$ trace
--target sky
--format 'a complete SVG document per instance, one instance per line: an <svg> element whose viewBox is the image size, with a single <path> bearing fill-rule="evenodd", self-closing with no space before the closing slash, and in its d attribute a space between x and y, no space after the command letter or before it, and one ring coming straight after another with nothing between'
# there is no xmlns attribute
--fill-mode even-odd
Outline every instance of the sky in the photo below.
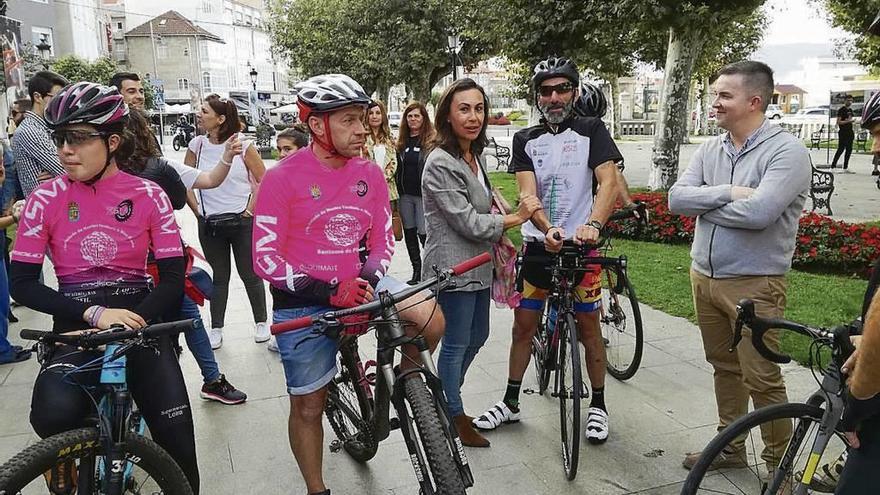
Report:
<svg viewBox="0 0 880 495"><path fill-rule="evenodd" d="M768 0L766 4L770 20L769 26L763 42L764 47L782 44L812 42L824 40L831 44L833 39L850 36L840 29L832 28L825 17L824 8L820 12L816 4L807 0Z"/></svg>

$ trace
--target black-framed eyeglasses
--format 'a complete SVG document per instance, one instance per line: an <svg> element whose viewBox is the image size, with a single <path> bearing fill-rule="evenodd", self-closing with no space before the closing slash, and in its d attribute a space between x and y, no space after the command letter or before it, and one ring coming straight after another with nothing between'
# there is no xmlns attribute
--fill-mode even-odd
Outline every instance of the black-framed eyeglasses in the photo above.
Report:
<svg viewBox="0 0 880 495"><path fill-rule="evenodd" d="M572 92L575 86L570 82L565 82L555 85L543 85L539 87L539 92L541 96L546 97L550 97L555 92L560 95L566 94Z"/></svg>
<svg viewBox="0 0 880 495"><path fill-rule="evenodd" d="M71 146L79 146L92 139L100 137L106 137L109 133L95 131L73 130L67 129L69 130L56 130L51 133L51 137L56 147L61 148L66 143Z"/></svg>

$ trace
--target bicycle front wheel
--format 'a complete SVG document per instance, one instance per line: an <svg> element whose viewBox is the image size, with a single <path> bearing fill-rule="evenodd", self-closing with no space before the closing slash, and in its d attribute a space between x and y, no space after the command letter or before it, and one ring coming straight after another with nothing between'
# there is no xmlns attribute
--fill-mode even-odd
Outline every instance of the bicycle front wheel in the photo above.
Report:
<svg viewBox="0 0 880 495"><path fill-rule="evenodd" d="M824 409L803 403L789 403L765 407L744 416L720 432L706 447L687 478L681 493L683 495L703 494L778 495L797 493L804 486L806 494L834 492L834 487L827 487L818 472L822 464L834 462L847 448L844 438L835 432L822 452L817 456L812 455L813 446L818 436L824 434L820 429ZM789 438L788 442L772 440L781 438Z"/></svg>
<svg viewBox="0 0 880 495"><path fill-rule="evenodd" d="M602 273L602 305L600 316L601 329L606 348L606 366L608 373L618 380L627 380L635 374L640 364L643 350L643 325L637 298L628 278L623 270L615 267L605 267Z"/></svg>
<svg viewBox="0 0 880 495"><path fill-rule="evenodd" d="M428 387L420 375L416 374L404 379L405 398L409 405L411 416L415 423L422 449L425 456L435 490L438 495L462 495L466 493L464 483L453 457L451 440L447 436L439 415L439 407L433 398Z"/></svg>
<svg viewBox="0 0 880 495"><path fill-rule="evenodd" d="M52 436L30 446L0 467L0 493L19 494L47 494L47 486L43 474L59 465L67 472L79 472L79 464L88 462L93 467L103 463L94 461L104 455L97 428L82 428ZM171 457L154 442L128 431L125 443L126 465L119 468L131 472L126 478L122 493L131 494L191 495L193 492L183 472ZM101 473L95 472L91 480L80 478L74 482L79 488L78 493L83 493L87 484L91 487L90 493L104 493L100 489Z"/></svg>
<svg viewBox="0 0 880 495"><path fill-rule="evenodd" d="M583 387L580 351L577 328L574 317L571 313L559 314L559 332L558 355L556 378L556 393L560 403L561 438L563 465L567 480L573 480L577 474L579 458L580 430L581 420L580 409Z"/></svg>

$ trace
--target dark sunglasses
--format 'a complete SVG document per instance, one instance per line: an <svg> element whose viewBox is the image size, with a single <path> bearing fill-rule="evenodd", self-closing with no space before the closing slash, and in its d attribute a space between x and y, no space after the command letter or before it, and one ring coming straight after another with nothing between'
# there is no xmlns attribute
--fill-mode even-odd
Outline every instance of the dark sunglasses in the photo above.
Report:
<svg viewBox="0 0 880 495"><path fill-rule="evenodd" d="M94 132L79 130L56 130L51 133L51 137L56 147L61 148L66 143L71 146L79 146L92 139L99 137L106 137L108 133L94 131Z"/></svg>
<svg viewBox="0 0 880 495"><path fill-rule="evenodd" d="M546 97L550 97L555 92L560 95L566 94L573 91L574 85L570 82L566 82L555 85L548 85L539 87L539 92L541 96Z"/></svg>

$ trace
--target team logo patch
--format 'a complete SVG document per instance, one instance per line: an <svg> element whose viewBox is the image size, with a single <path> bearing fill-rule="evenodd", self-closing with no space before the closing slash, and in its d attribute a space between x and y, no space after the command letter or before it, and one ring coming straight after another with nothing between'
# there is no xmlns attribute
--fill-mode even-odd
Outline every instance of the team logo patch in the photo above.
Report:
<svg viewBox="0 0 880 495"><path fill-rule="evenodd" d="M356 194L360 197L364 197L367 194L368 190L368 186L366 182L362 180L359 180L357 184Z"/></svg>
<svg viewBox="0 0 880 495"><path fill-rule="evenodd" d="M323 230L327 240L340 247L345 247L350 246L357 242L361 229L360 224L355 216L345 213L341 213L335 215L327 221Z"/></svg>
<svg viewBox="0 0 880 495"><path fill-rule="evenodd" d="M74 202L68 202L68 218L70 222L77 222L79 219L79 208L78 203Z"/></svg>
<svg viewBox="0 0 880 495"><path fill-rule="evenodd" d="M133 202L129 199L125 199L118 204L114 212L114 216L117 221L121 222L125 222L130 218L133 213Z"/></svg>
<svg viewBox="0 0 880 495"><path fill-rule="evenodd" d="M312 198L316 200L320 198L321 194L321 192L320 187L316 184L314 184L310 186L310 191Z"/></svg>

